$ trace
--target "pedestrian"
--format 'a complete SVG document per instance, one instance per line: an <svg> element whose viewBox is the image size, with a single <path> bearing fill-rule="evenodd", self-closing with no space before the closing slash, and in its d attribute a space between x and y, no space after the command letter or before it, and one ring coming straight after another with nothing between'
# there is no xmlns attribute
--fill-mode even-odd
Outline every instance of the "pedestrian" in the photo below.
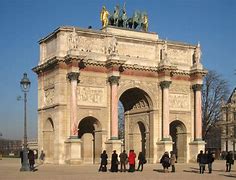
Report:
<svg viewBox="0 0 236 180"><path fill-rule="evenodd" d="M135 170L135 161L136 155L134 151L135 150L130 150L128 158L129 166L129 172L134 172Z"/></svg>
<svg viewBox="0 0 236 180"><path fill-rule="evenodd" d="M147 163L146 162L146 159L144 153L143 152L139 152L138 159L139 160L138 167L136 171L139 171L140 166L141 167L140 171L143 171L143 164Z"/></svg>
<svg viewBox="0 0 236 180"><path fill-rule="evenodd" d="M164 172L169 172L168 169L170 166L170 160L169 153L166 151L163 155L160 161L161 165L162 164Z"/></svg>
<svg viewBox="0 0 236 180"><path fill-rule="evenodd" d="M119 156L120 160L120 172L124 172L122 171L126 172L126 165L128 160L128 156L125 150L123 150L122 154L121 152Z"/></svg>
<svg viewBox="0 0 236 180"><path fill-rule="evenodd" d="M171 172L175 172L175 169L176 157L175 153L172 151L170 152L171 156L170 159L170 163L172 170L171 168Z"/></svg>
<svg viewBox="0 0 236 180"><path fill-rule="evenodd" d="M212 164L214 161L214 157L212 152L211 151L207 151L207 155L208 169L209 173L212 173Z"/></svg>
<svg viewBox="0 0 236 180"><path fill-rule="evenodd" d="M45 152L44 154L43 150L41 150L40 157L39 156L40 164L43 164L45 159Z"/></svg>
<svg viewBox="0 0 236 180"><path fill-rule="evenodd" d="M20 153L21 164L23 164L23 150L21 150Z"/></svg>
<svg viewBox="0 0 236 180"><path fill-rule="evenodd" d="M118 167L119 161L118 160L118 156L116 152L116 150L114 150L112 155L111 164L111 172L118 172Z"/></svg>
<svg viewBox="0 0 236 180"><path fill-rule="evenodd" d="M106 151L105 149L101 155L100 154L101 161L99 169L99 173L100 171L105 172L107 171L107 167L105 166L107 166L107 162L108 156L106 152Z"/></svg>
<svg viewBox="0 0 236 180"><path fill-rule="evenodd" d="M207 164L207 158L205 153L204 155L202 150L201 150L197 157L197 161L199 164L200 175L201 174L203 174L205 170L205 164Z"/></svg>
<svg viewBox="0 0 236 180"><path fill-rule="evenodd" d="M33 171L34 170L35 158L33 150L30 149L28 153L28 155L30 170Z"/></svg>
<svg viewBox="0 0 236 180"><path fill-rule="evenodd" d="M234 163L233 155L232 152L228 152L225 158L226 160L226 172L230 172L231 170L231 165L235 164Z"/></svg>

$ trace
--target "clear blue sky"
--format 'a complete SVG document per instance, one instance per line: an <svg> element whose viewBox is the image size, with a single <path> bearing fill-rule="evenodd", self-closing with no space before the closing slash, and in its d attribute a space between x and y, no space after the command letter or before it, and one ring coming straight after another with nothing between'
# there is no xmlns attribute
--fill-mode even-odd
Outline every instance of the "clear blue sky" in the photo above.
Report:
<svg viewBox="0 0 236 180"><path fill-rule="evenodd" d="M20 139L23 137L23 101L17 101L16 97L22 94L19 84L24 72L27 72L32 84L28 97L28 138L32 139L37 137L37 76L30 70L37 65L39 57L39 51L38 40L59 27L65 25L82 27L86 28L90 25L95 29L101 29L101 24L99 15L102 5L105 5L110 12L113 12L114 6L117 4L123 5L124 1L108 0L8 0L0 0L0 59L1 63L0 70L0 90L1 94L0 113L0 130L3 134L3 138ZM145 10L149 16L149 31L158 33L161 39L166 39L180 41L196 44L200 41L202 49L202 61L206 69L214 70L223 75L224 79L229 80L231 90L236 86L236 77L233 72L236 67L236 0L126 0L126 7L128 16L131 16L136 9L141 10Z"/></svg>

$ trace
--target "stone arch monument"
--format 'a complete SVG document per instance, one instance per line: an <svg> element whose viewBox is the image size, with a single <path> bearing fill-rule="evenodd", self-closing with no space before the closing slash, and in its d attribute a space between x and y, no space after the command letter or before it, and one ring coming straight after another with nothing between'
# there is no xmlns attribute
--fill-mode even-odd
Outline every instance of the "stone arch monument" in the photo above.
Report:
<svg viewBox="0 0 236 180"><path fill-rule="evenodd" d="M200 46L160 39L156 33L144 32L124 28L107 26L100 30L67 27L60 27L39 41L40 47L40 56L38 65L32 69L38 76L38 140L39 150L45 149L45 160L50 163L63 164L98 163L101 151L106 150L110 158L113 149L120 153L123 147L128 151L133 148L136 153L143 150L149 163L157 163L164 152L173 150L177 151L179 159L183 162L188 162L195 159L198 152L203 149L205 144L202 140L201 131L201 92L202 80L206 72L203 68L199 58L196 54L199 50ZM118 104L119 100L124 106L125 135L124 140L118 139Z"/></svg>

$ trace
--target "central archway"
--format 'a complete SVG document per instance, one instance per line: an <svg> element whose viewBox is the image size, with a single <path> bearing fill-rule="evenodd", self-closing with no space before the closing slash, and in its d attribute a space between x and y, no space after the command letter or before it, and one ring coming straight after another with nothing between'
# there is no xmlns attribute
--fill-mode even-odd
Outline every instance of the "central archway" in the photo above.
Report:
<svg viewBox="0 0 236 180"><path fill-rule="evenodd" d="M127 150L133 149L136 153L140 152L144 153L147 159L151 158L150 157L150 137L149 135L150 131L149 125L150 127L150 116L151 116L150 112L152 108L152 103L150 98L148 94L143 90L139 88L131 88L122 93L119 99L122 105L123 105L124 115L124 133L123 131L124 137L124 148Z"/></svg>
<svg viewBox="0 0 236 180"><path fill-rule="evenodd" d="M90 164L99 162L100 158L100 154L102 150L102 136L101 125L99 121L95 118L90 116L83 118L80 122L78 126L78 138L80 138L81 139L83 144L82 147L82 152L83 162L86 163Z"/></svg>

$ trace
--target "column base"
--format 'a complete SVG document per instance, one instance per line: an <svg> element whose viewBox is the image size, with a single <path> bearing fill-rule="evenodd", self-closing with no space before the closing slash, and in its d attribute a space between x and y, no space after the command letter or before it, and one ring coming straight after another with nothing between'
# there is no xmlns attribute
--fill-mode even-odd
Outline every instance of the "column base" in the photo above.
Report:
<svg viewBox="0 0 236 180"><path fill-rule="evenodd" d="M157 162L155 163L160 163L160 160L162 156L166 151L170 153L171 150L172 152L173 146L174 143L168 138L167 138L165 139L164 139L156 143L157 147Z"/></svg>
<svg viewBox="0 0 236 180"><path fill-rule="evenodd" d="M200 139L195 139L193 142L189 143L189 162L196 162L197 158L198 153L199 155L200 150L206 151L205 150L205 146L206 142Z"/></svg>
<svg viewBox="0 0 236 180"><path fill-rule="evenodd" d="M77 165L82 163L81 151L81 147L82 143L81 139L78 139L77 136L72 136L66 140L65 143L66 152L65 153L65 162L66 164Z"/></svg>

